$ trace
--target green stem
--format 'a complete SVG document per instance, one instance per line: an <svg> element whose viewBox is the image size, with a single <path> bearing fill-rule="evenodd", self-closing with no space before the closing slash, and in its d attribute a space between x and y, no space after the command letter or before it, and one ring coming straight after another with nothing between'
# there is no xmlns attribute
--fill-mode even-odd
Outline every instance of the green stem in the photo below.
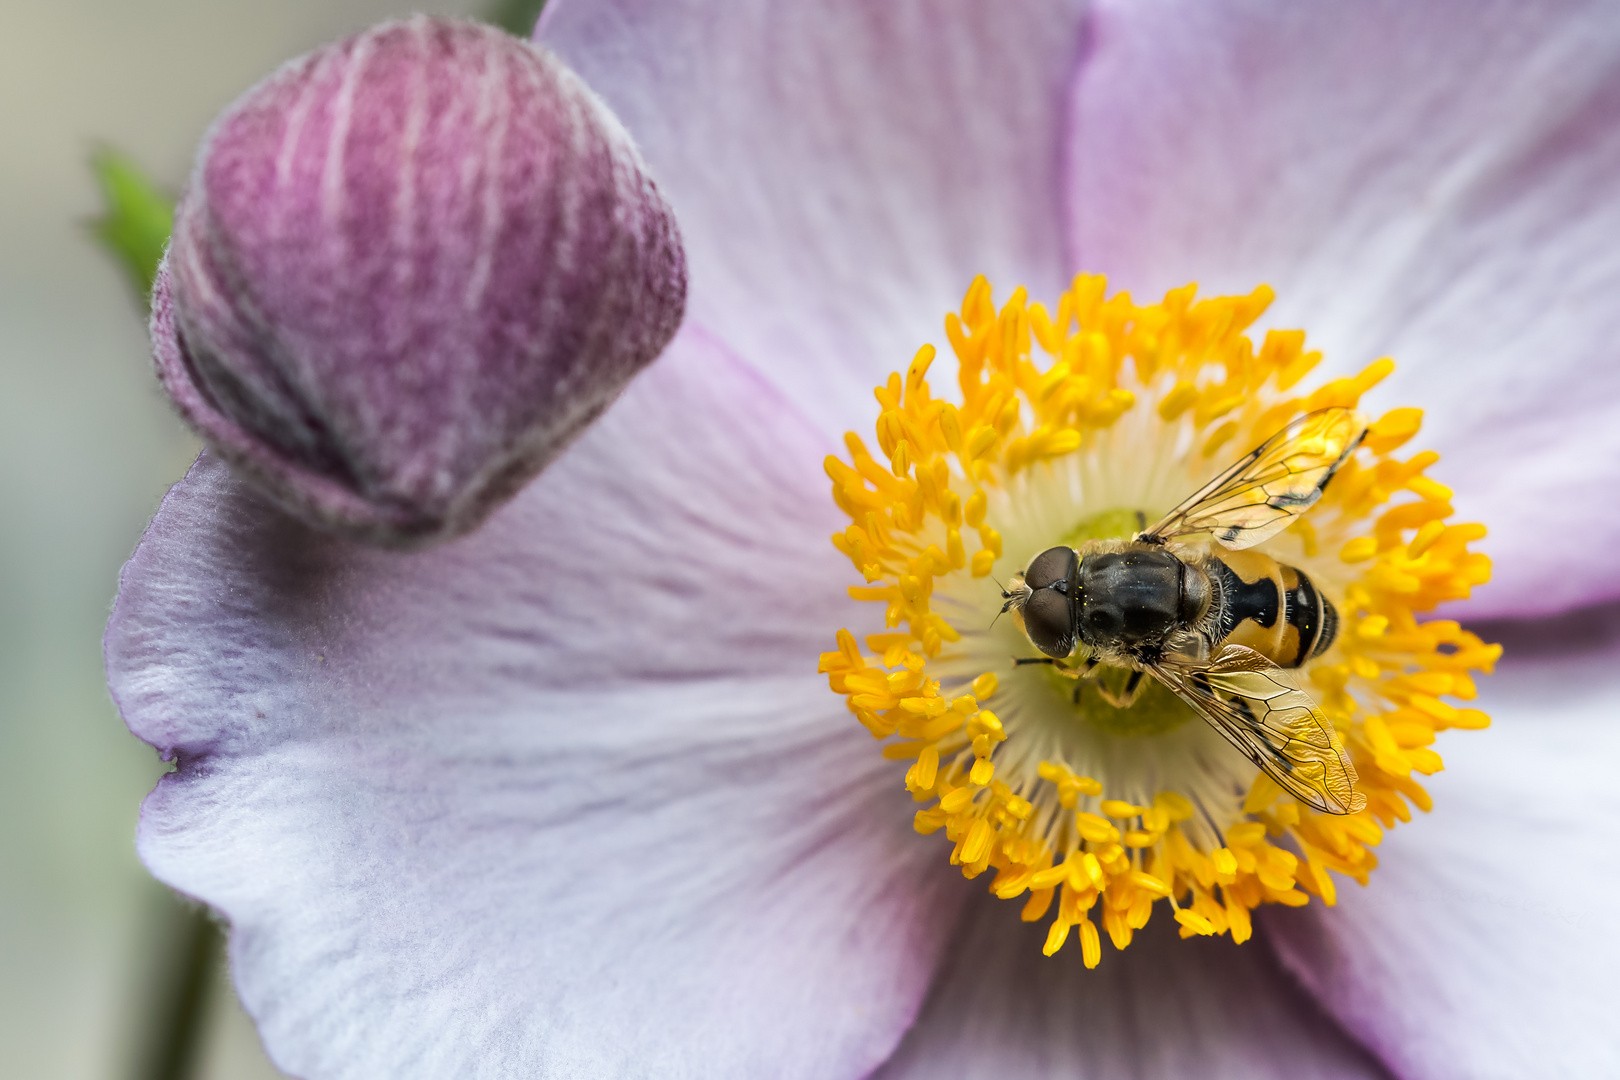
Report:
<svg viewBox="0 0 1620 1080"><path fill-rule="evenodd" d="M503 28L518 37L527 38L531 36L539 14L544 4L544 0L493 0L488 3L487 21Z"/></svg>
<svg viewBox="0 0 1620 1080"><path fill-rule="evenodd" d="M189 1080L197 1074L210 997L222 950L222 934L206 909L198 905L187 905L172 951L165 955L174 963L166 985L160 987L152 1012L154 1038L147 1059L137 1063L136 1080Z"/></svg>

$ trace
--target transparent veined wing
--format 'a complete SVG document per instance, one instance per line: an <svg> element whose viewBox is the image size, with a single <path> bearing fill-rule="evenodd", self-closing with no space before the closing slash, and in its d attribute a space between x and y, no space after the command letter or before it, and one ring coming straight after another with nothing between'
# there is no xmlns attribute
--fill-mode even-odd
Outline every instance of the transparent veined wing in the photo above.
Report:
<svg viewBox="0 0 1620 1080"><path fill-rule="evenodd" d="M1147 669L1289 793L1320 812L1343 815L1358 812L1366 806L1365 796L1354 789L1358 774L1333 725L1313 699L1294 682L1292 676L1262 655L1243 646L1229 645L1219 648L1208 665L1158 666Z"/></svg>
<svg viewBox="0 0 1620 1080"><path fill-rule="evenodd" d="M1366 436L1366 426L1359 414L1347 408L1331 408L1313 412L1293 421L1179 505L1139 538L1157 542L1184 535L1210 533L1217 542L1230 549L1241 550L1260 543L1286 528L1292 520L1317 502L1330 479Z"/></svg>

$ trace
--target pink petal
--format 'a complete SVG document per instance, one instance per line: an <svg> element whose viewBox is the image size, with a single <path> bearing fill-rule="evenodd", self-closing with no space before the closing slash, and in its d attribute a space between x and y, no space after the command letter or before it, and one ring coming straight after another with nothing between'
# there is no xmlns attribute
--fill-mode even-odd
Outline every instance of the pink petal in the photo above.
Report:
<svg viewBox="0 0 1620 1080"><path fill-rule="evenodd" d="M145 806L138 844L159 878L211 904L230 919L236 984L279 1066L301 1077L579 1076L859 1076L883 1061L913 1016L953 912L936 851L910 834L910 804L894 773L814 672L816 655L854 614L828 534L837 524L818 469L822 438L755 375L691 328L584 438L477 534L426 553L386 553L318 534L271 510L207 455L170 495L126 572L106 644L112 689L131 729L178 761Z"/></svg>
<svg viewBox="0 0 1620 1080"><path fill-rule="evenodd" d="M1425 820L1394 830L1378 849L1381 864L1367 889L1341 882L1337 908L1268 912L1265 926L1287 963L1333 1014L1399 1074L1433 1080L1539 1077L1607 1077L1620 1075L1620 1048L1611 1017L1620 993L1620 936L1614 930L1613 899L1620 882L1614 850L1620 827L1614 776L1620 745L1614 640L1620 616L1611 608L1511 638L1509 654L1531 652L1538 637L1545 641L1541 657L1506 665L1481 690L1481 704L1495 719L1489 731L1444 736L1438 745L1448 769L1426 782L1436 806ZM1580 642L1605 639L1608 645L1582 654Z"/></svg>
<svg viewBox="0 0 1620 1080"><path fill-rule="evenodd" d="M1233 0L1101 0L1087 60L1074 84L1068 189L1072 202L1071 248L1077 263L1148 297L1191 280L1214 293L1272 283L1279 295L1269 323L1306 328L1334 371L1352 370L1389 353L1402 367L1369 402L1376 409L1411 403L1429 410L1422 441L1448 457L1431 475L1454 488L1461 517L1489 523L1497 578L1470 609L1474 615L1547 612L1620 594L1620 565L1606 550L1620 535L1620 511L1599 493L1620 483L1620 365L1614 362L1620 327L1620 185L1620 8L1597 3L1476 4L1463 1L1280 5ZM1536 508L1563 508L1595 544L1561 545L1557 559L1546 558L1547 516Z"/></svg>
<svg viewBox="0 0 1620 1080"><path fill-rule="evenodd" d="M1084 969L1076 940L1051 959L1041 954L1046 928L1019 923L1016 905L987 899L970 905L945 967L917 1023L879 1077L883 1080L976 1080L989 1077L1107 1080L1224 1080L1341 1080L1383 1077L1383 1070L1337 1027L1281 969L1262 941L1236 946L1228 940L1179 940L1168 914L1160 912L1123 954L1105 942L1102 963L1095 971Z"/></svg>
<svg viewBox="0 0 1620 1080"><path fill-rule="evenodd" d="M625 123L680 221L690 272L689 316L711 329L803 404L824 430L840 432L871 412L871 389L930 340L943 343L943 315L956 308L975 274L988 274L1004 296L1019 283L1053 298L1067 282L1058 214L1063 97L1078 52L1081 3L870 2L796 3L607 0L589 3L552 0L536 35L582 75Z"/></svg>

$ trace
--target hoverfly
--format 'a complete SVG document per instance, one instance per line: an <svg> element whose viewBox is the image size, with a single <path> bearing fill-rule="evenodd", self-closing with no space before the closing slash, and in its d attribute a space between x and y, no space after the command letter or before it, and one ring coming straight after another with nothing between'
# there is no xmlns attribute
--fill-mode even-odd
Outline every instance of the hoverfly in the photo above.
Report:
<svg viewBox="0 0 1620 1080"><path fill-rule="evenodd" d="M1090 678L1101 664L1132 671L1120 695L1099 686L1105 700L1121 708L1136 701L1144 673L1163 684L1290 794L1321 812L1349 815L1365 807L1365 796L1355 790L1356 771L1330 720L1289 672L1330 647L1338 631L1338 612L1304 572L1249 549L1280 532L1318 501L1327 484L1366 436L1365 424L1348 408L1329 408L1298 418L1206 484L1160 520L1128 541L1089 541L1077 549L1059 545L1040 553L1005 588L1003 611L1018 611L1028 638L1045 655L1017 663L1049 663L1070 678ZM1220 545L1171 543L1180 538L1204 534Z"/></svg>

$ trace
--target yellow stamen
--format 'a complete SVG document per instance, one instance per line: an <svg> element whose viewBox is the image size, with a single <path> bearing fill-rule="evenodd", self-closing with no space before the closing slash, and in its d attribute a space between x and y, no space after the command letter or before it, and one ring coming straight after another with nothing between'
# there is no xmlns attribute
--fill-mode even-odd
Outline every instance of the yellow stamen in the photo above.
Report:
<svg viewBox="0 0 1620 1080"><path fill-rule="evenodd" d="M1246 941L1259 904L1335 903L1334 871L1365 885L1384 831L1431 804L1416 776L1439 771L1435 732L1488 726L1485 713L1457 704L1475 697L1471 672L1489 672L1501 651L1450 621L1417 617L1489 580L1489 558L1469 550L1484 527L1449 523L1451 490L1425 475L1438 455L1393 456L1419 431L1421 411L1398 407L1373 421L1361 450L1344 465L1310 515L1256 549L1306 573L1340 613L1338 640L1301 673L1353 758L1367 809L1341 818L1303 806L1151 682L1128 709L1109 706L1094 683L1062 679L1047 665L1014 666L1033 651L991 579L1020 569L1049 546L1128 536L1200 486L1214 472L1306 411L1350 406L1394 369L1387 359L1300 396L1289 393L1321 360L1297 331L1268 331L1257 350L1246 332L1271 301L1271 290L1198 301L1189 285L1146 307L1082 274L1050 312L1019 289L998 310L987 281L979 277L944 326L955 357L959 403L935 399L928 377L938 357L929 345L877 390L876 453L851 432L846 457L826 459L834 498L852 524L831 538L858 574L849 595L877 606L884 629L860 641L846 628L819 665L860 723L905 770L903 784L921 804L915 828L951 841L950 861L971 878L993 869L988 888L1004 900L1025 896L1024 921L1053 917L1044 952L1057 953L1077 930L1086 967L1100 963L1099 921L1116 948L1125 948L1161 898L1170 902L1182 936L1224 934Z"/></svg>

